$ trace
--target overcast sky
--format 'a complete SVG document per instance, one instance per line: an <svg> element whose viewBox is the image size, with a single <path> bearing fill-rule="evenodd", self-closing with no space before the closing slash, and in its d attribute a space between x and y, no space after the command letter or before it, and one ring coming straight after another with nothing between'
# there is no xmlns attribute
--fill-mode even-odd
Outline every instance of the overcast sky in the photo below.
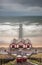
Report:
<svg viewBox="0 0 42 65"><path fill-rule="evenodd" d="M3 17L3 19L0 17L0 41L3 40L7 42L8 42L14 38L16 38L14 37L18 38L19 32L19 26L18 25L14 25L14 23L21 23L19 22L23 23L21 22L25 23L23 26L23 36L28 37L29 37L35 46L36 46L36 44L40 46L42 46L42 17L37 18L35 19L34 17L33 21L31 17L31 19L29 18L28 20L28 17L24 18L23 17L21 18L16 18L18 19L14 18L10 18L10 21L9 18L5 18L5 20ZM39 15L42 16L42 0L0 0L0 16L39 16ZM26 24L26 25L25 26L25 24ZM26 33L26 34L25 35L25 33ZM8 40L5 40L6 39Z"/></svg>
<svg viewBox="0 0 42 65"><path fill-rule="evenodd" d="M9 15L16 16L29 15L42 15L42 0L0 0L0 15Z"/></svg>

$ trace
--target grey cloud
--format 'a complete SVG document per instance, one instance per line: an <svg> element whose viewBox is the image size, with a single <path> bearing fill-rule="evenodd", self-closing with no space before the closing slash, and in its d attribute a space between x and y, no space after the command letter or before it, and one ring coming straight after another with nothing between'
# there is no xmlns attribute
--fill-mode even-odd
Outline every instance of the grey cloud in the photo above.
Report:
<svg viewBox="0 0 42 65"><path fill-rule="evenodd" d="M42 7L42 0L7 0L11 3L16 3L26 6L37 6Z"/></svg>
<svg viewBox="0 0 42 65"><path fill-rule="evenodd" d="M14 3L12 4L16 3L26 6L37 6L42 7L42 0L1 0L3 1L0 0L2 3Z"/></svg>
<svg viewBox="0 0 42 65"><path fill-rule="evenodd" d="M5 16L12 15L17 15L15 16L20 15L42 15L42 0L0 0L0 15L7 15Z"/></svg>

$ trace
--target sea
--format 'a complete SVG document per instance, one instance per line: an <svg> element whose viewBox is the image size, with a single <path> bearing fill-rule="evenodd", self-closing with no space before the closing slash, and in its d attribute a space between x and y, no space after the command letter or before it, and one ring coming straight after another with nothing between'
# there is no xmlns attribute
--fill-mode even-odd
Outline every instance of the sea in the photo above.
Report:
<svg viewBox="0 0 42 65"><path fill-rule="evenodd" d="M42 24L42 16L0 16L0 23L9 22L13 23L17 23L28 24L28 25L32 23L35 23Z"/></svg>

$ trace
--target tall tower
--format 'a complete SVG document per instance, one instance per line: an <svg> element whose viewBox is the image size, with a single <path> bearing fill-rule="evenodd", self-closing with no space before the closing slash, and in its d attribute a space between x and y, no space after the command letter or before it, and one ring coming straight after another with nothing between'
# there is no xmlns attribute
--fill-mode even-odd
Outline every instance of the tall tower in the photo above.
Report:
<svg viewBox="0 0 42 65"><path fill-rule="evenodd" d="M19 24L19 39L22 39L23 37L23 31L22 24Z"/></svg>

